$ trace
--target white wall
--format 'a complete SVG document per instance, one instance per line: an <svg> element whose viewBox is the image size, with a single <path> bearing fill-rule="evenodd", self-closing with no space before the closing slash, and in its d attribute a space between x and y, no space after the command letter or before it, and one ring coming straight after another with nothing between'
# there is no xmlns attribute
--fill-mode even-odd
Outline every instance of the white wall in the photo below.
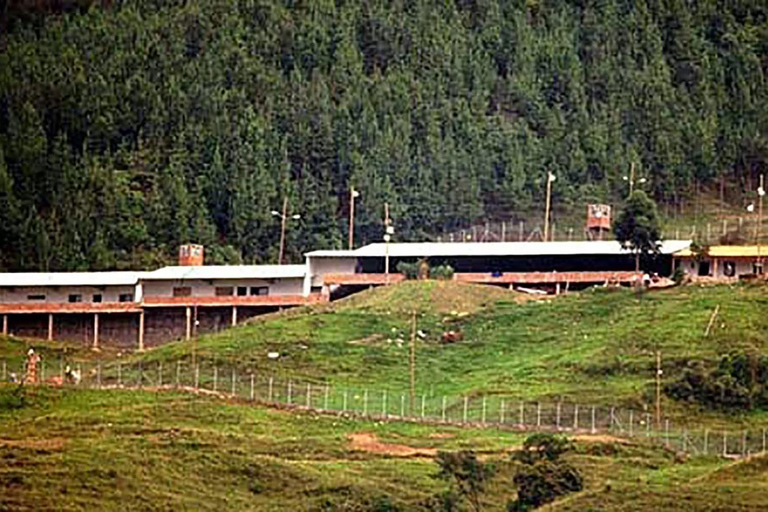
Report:
<svg viewBox="0 0 768 512"><path fill-rule="evenodd" d="M233 293L237 296L237 287L248 287L248 294L250 294L250 287L261 287L265 286L269 288L269 295L301 295L303 278L285 278L276 279L271 283L267 280L251 279L207 280L143 281L143 297L173 297L173 287L191 287L191 295L197 297L208 297L215 296L216 287L234 287Z"/></svg>
<svg viewBox="0 0 768 512"><path fill-rule="evenodd" d="M82 302L87 303L93 302L93 295L98 294L102 294L102 302L119 302L119 294L134 294L135 290L134 286L106 286L102 288L98 287L84 286L58 287L16 287L10 288L4 287L0 287L0 302L7 303L12 303L43 302L41 301L31 301L27 299L28 295L46 295L45 302L58 303L67 303L70 294L78 294L82 296Z"/></svg>
<svg viewBox="0 0 768 512"><path fill-rule="evenodd" d="M354 274L357 263L357 258L353 257L320 257L316 258L309 258L309 271L312 277L312 287L323 286L323 275L331 273L348 274Z"/></svg>
<svg viewBox="0 0 768 512"><path fill-rule="evenodd" d="M706 258L703 261L709 262L709 275L713 277L722 278L731 277L736 278L740 275L753 273L753 264L756 260L752 258L727 258ZM699 276L699 264L692 258L680 259L680 267L691 275ZM735 265L735 276L725 276L725 262L733 262ZM715 259L717 260L717 269L715 269Z"/></svg>

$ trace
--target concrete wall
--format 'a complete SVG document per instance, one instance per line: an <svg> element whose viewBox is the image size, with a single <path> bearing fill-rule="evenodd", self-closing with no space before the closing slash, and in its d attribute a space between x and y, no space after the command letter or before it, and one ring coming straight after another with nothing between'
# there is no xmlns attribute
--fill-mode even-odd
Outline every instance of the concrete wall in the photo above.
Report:
<svg viewBox="0 0 768 512"><path fill-rule="evenodd" d="M209 297L216 296L216 287L234 287L234 295L237 295L237 287L247 287L250 295L250 287L269 287L269 295L302 295L302 278L266 280L253 279L247 280L189 280L167 281L144 281L143 286L143 297L173 297L173 287L191 287L191 295L197 297Z"/></svg>
<svg viewBox="0 0 768 512"><path fill-rule="evenodd" d="M704 265L709 264L708 276L719 278L728 278L726 277L737 278L741 275L753 273L753 268L756 258L729 258L704 258L701 262L697 262L692 258L684 258L676 261L676 265L692 275L699 276L700 267ZM735 267L735 274L732 276L726 276L725 271L727 262L732 263Z"/></svg>
<svg viewBox="0 0 768 512"><path fill-rule="evenodd" d="M324 257L320 258L309 258L309 272L312 277L312 281L311 286L318 287L323 285L323 274L342 273L351 274L355 273L358 262L357 258L351 257L329 258Z"/></svg>
<svg viewBox="0 0 768 512"><path fill-rule="evenodd" d="M111 286L99 287L85 286L63 287L49 287L39 286L37 287L0 287L0 302L7 303L27 303L41 302L64 303L68 302L69 294L78 294L82 296L82 303L93 303L93 295L98 294L102 294L102 302L118 302L120 294L128 294L135 295L135 286ZM45 301L32 301L27 298L30 295L46 295Z"/></svg>
<svg viewBox="0 0 768 512"><path fill-rule="evenodd" d="M99 315L99 345L123 347L134 349L138 346L138 321L139 315L135 313L112 313ZM80 343L88 347L92 346L94 329L94 314L53 314L53 340ZM49 314L8 314L8 328L9 334L20 337L47 339Z"/></svg>

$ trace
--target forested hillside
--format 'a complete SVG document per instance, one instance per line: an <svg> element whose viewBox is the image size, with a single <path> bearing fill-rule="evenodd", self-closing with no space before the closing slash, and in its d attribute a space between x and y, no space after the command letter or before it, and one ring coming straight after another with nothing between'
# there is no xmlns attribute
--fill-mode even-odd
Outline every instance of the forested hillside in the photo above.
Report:
<svg viewBox="0 0 768 512"><path fill-rule="evenodd" d="M0 269L101 269L152 266L170 258L180 242L195 241L209 246L209 261L269 262L275 259L280 220L270 214L288 196L291 212L303 215L288 228L288 250L294 260L305 249L343 246L350 185L358 188L357 241L375 241L381 238L384 201L389 201L399 240L416 240L482 219L509 219L540 204L547 169L558 175L553 197L558 204L580 205L591 199L615 200L627 194L622 178L633 160L656 199L670 204L721 178L751 188L758 173L768 171L768 7L764 1L602 0L303 2L268 0L135 0L64 11L5 8L0 46Z"/></svg>

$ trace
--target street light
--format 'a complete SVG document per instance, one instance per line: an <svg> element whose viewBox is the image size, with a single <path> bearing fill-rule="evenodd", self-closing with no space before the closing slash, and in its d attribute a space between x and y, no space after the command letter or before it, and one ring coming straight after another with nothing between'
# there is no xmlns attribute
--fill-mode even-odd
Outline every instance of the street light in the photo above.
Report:
<svg viewBox="0 0 768 512"><path fill-rule="evenodd" d="M278 265L282 265L284 252L285 242L286 223L288 219L299 220L301 217L300 213L289 216L287 215L288 200L285 196L283 203L282 213L275 210L270 211L272 215L281 219L281 232L279 252Z"/></svg>
<svg viewBox="0 0 768 512"><path fill-rule="evenodd" d="M631 162L630 176L623 176L623 180L629 183L629 195L631 196L633 192L635 181L635 166L634 162ZM647 179L644 177L637 179L637 183L642 184L646 183Z"/></svg>
<svg viewBox="0 0 768 512"><path fill-rule="evenodd" d="M354 246L354 226L355 204L355 200L360 194L354 187L350 187L350 203L349 226L349 239L348 246L349 250L352 250Z"/></svg>

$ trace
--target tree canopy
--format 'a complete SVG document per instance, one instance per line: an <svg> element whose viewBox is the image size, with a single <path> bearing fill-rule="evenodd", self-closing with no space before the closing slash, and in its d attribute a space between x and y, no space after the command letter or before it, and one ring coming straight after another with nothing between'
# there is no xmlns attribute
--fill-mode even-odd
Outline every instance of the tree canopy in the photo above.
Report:
<svg viewBox="0 0 768 512"><path fill-rule="evenodd" d="M640 260L643 255L650 255L658 252L661 238L661 226L656 204L642 190L636 190L629 197L626 204L617 217L613 227L616 238L622 245L628 248L635 254L636 270L640 270Z"/></svg>
<svg viewBox="0 0 768 512"><path fill-rule="evenodd" d="M622 176L634 161L647 179L646 189L656 201L674 205L696 186L727 176L729 182L747 184L768 167L768 5L757 1L601 0L504 1L500 0L317 2L265 0L128 0L111 2L9 2L0 26L0 269L74 270L152 267L171 259L178 243L201 242L221 261L275 262L280 220L270 215L286 197L301 219L289 224L286 245L290 259L311 248L340 248L344 245L350 186L359 188L356 242L380 241L384 202L389 202L398 240L420 240L485 219L523 218L543 201L547 170L559 176L553 200L560 206L619 201L626 191Z"/></svg>

